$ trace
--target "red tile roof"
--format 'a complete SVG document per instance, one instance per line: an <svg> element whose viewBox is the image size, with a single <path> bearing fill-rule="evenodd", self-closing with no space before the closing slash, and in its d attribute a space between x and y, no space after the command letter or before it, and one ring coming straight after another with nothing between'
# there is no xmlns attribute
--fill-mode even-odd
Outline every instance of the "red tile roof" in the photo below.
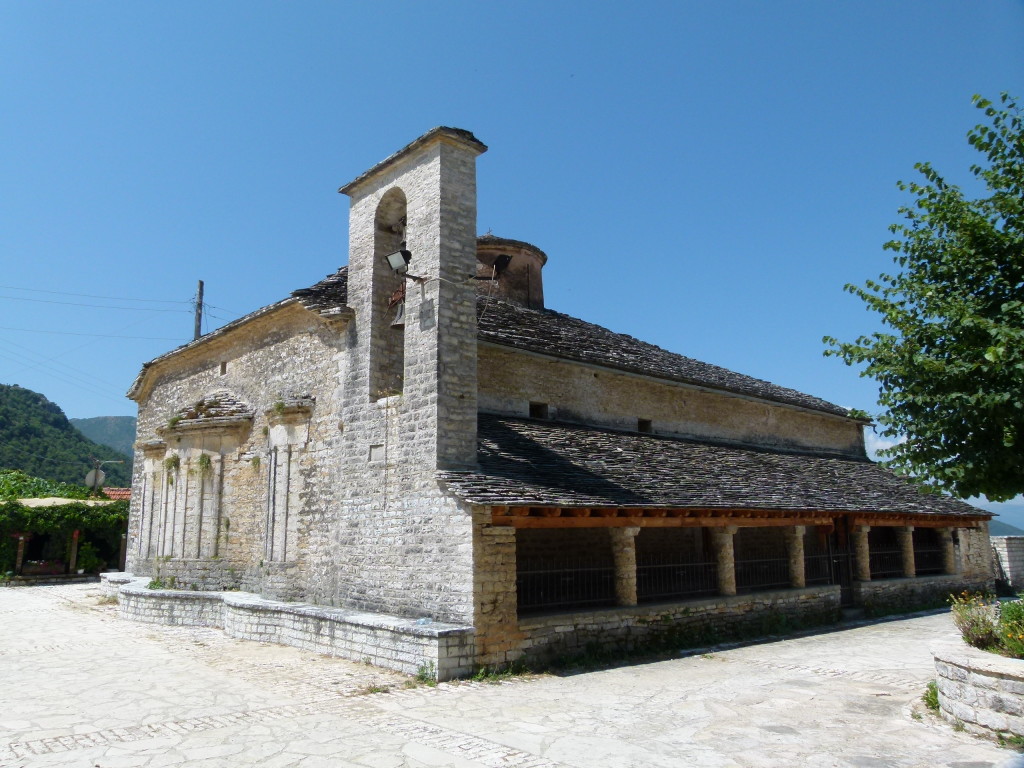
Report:
<svg viewBox="0 0 1024 768"><path fill-rule="evenodd" d="M103 492L109 499L116 500L130 500L132 488L104 487Z"/></svg>

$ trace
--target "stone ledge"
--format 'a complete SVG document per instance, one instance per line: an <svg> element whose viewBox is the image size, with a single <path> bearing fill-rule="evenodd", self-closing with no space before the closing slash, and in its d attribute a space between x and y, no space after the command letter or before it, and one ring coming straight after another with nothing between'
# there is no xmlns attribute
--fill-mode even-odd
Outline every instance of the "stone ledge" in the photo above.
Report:
<svg viewBox="0 0 1024 768"><path fill-rule="evenodd" d="M973 733L990 736L1006 733L1024 737L1024 660L1012 659L979 650L962 643L944 643L931 648L936 670L940 715L948 721L959 724Z"/></svg>
<svg viewBox="0 0 1024 768"><path fill-rule="evenodd" d="M236 638L289 645L319 653L371 663L409 674L432 668L440 681L469 675L473 670L475 631L473 627L302 603L288 603L266 599L252 593L148 589L148 578L132 578L118 587L122 617L142 622L175 625L217 627Z"/></svg>

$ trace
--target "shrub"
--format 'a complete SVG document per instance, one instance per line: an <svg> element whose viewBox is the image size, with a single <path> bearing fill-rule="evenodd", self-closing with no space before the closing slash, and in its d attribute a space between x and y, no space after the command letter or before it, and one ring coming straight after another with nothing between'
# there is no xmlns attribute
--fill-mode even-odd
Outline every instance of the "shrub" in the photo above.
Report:
<svg viewBox="0 0 1024 768"><path fill-rule="evenodd" d="M1006 655L1018 659L1024 658L1024 601L1018 600L1011 602L1004 603L1000 606L999 627L999 641Z"/></svg>
<svg viewBox="0 0 1024 768"><path fill-rule="evenodd" d="M988 650L999 646L999 605L994 596L988 593L973 593L965 591L957 595L952 595L950 599L952 616L954 623L961 633L965 642L973 647Z"/></svg>

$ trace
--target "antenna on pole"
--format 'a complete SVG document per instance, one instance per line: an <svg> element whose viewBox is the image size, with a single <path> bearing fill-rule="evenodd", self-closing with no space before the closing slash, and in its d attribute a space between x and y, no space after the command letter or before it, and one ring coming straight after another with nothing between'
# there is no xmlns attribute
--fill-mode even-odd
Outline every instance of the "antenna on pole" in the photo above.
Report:
<svg viewBox="0 0 1024 768"><path fill-rule="evenodd" d="M202 316L204 285L203 280L198 281L197 293L195 303L194 339L198 339L202 334L201 330Z"/></svg>

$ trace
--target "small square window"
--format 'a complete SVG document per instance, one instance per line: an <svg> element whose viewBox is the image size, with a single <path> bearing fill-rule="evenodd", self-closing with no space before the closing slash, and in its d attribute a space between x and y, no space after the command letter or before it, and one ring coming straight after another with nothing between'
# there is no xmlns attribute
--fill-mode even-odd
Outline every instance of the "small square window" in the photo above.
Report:
<svg viewBox="0 0 1024 768"><path fill-rule="evenodd" d="M643 418L637 420L637 431L641 433L652 433L653 429L652 420L648 419L641 419Z"/></svg>
<svg viewBox="0 0 1024 768"><path fill-rule="evenodd" d="M549 407L547 403L530 402L529 407L529 414L531 418L540 419L549 419Z"/></svg>

